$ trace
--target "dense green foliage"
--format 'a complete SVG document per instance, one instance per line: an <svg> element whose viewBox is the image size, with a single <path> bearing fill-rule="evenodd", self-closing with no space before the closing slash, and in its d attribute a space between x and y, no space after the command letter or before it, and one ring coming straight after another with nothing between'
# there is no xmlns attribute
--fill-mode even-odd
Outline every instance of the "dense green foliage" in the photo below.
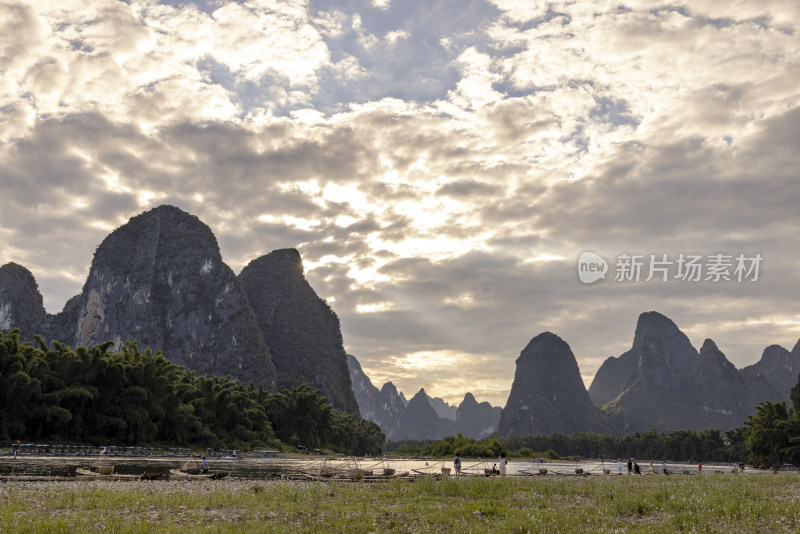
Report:
<svg viewBox="0 0 800 534"><path fill-rule="evenodd" d="M567 435L560 434L545 436L533 436L509 439L505 442L511 450L529 448L536 451L555 450L562 456L576 456L592 458L632 458L661 459L677 461L728 462L744 459L742 447L738 446L735 431L730 431L724 435L717 429L707 429L699 432L692 430L680 430L669 433L658 432L654 430L622 436L589 433L589 432Z"/></svg>
<svg viewBox="0 0 800 534"><path fill-rule="evenodd" d="M531 456L601 458L635 458L663 459L679 461L728 462L743 460L747 455L740 430L729 431L723 436L719 430L712 429L699 432L691 430L680 430L668 434L651 431L624 436L590 433L538 435L509 438L501 442L494 437L479 441L460 436L447 438L438 442L422 442L406 441L386 444L386 449L405 456L449 456L457 452L466 456L493 457L504 451L514 455Z"/></svg>
<svg viewBox="0 0 800 534"><path fill-rule="evenodd" d="M494 436L483 440L477 440L464 436L460 433L456 436L449 436L440 441L430 440L417 441L413 440L404 440L386 443L386 451L398 456L413 457L427 456L432 457L449 457L457 454L467 457L498 457L501 452L508 452L507 448Z"/></svg>
<svg viewBox="0 0 800 534"><path fill-rule="evenodd" d="M233 448L280 447L281 443L316 448L324 447L350 454L378 454L385 438L377 426L351 414L335 412L324 396L306 386L274 393L223 377L195 377L192 372L167 360L161 352L140 351L136 342L127 342L118 353L110 351L111 342L89 348L79 347L75 350L55 340L51 349L41 338L34 336L36 343L20 343L19 330L13 330L5 335L0 331L0 439L57 440L103 444L167 444Z"/></svg>
<svg viewBox="0 0 800 534"><path fill-rule="evenodd" d="M787 408L785 402L777 403L767 402L761 403L756 407L757 413L749 417L745 424L747 429L744 433L746 443L751 455L751 461L762 464L779 465L785 462L800 463L800 376L798 382L792 389L790 395L792 406Z"/></svg>

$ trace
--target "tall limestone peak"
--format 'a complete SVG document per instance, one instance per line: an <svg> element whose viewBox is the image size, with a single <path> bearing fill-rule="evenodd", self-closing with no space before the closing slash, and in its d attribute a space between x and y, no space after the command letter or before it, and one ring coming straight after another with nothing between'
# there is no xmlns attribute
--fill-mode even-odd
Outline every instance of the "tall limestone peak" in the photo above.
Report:
<svg viewBox="0 0 800 534"><path fill-rule="evenodd" d="M429 401L439 417L447 419L453 421L456 419L458 406L452 406L448 403L442 399L438 397L433 398L429 397Z"/></svg>
<svg viewBox="0 0 800 534"><path fill-rule="evenodd" d="M699 355L687 337L671 319L657 312L652 311L641 314L638 319L631 349L618 357L609 357L599 368L589 388L589 394L596 405L601 406L613 401L636 383L640 387L662 390L679 391L685 388L692 379L697 367Z"/></svg>
<svg viewBox="0 0 800 534"><path fill-rule="evenodd" d="M669 431L688 427L697 428L703 412L696 402L697 373L700 356L687 337L668 317L656 312L647 312L640 315L631 349L617 358L607 360L599 369L590 388L593 400L598 404L603 403L605 413L613 417L618 430L625 433L654 428L661 431ZM720 363L714 359L713 342L707 346L709 352L707 364Z"/></svg>
<svg viewBox="0 0 800 534"><path fill-rule="evenodd" d="M457 408L457 413L455 421L455 425L456 431L466 436L476 439L483 439L494 433L497 428L502 408L493 406L488 402L483 402L479 403L471 392L467 392Z"/></svg>
<svg viewBox="0 0 800 534"><path fill-rule="evenodd" d="M699 356L688 338L677 326L674 322L662 314L651 311L640 315L637 325L632 349L639 355L638 362L641 369L641 376L649 386L679 389L685 385L686 380L694 374L698 362Z"/></svg>
<svg viewBox="0 0 800 534"><path fill-rule="evenodd" d="M398 429L398 419L406 407L399 399L396 388L390 383L385 384L381 390L374 386L369 378L364 372L356 357L346 354L347 362L353 389L361 417L377 424L390 441Z"/></svg>
<svg viewBox="0 0 800 534"><path fill-rule="evenodd" d="M617 358L610 358L600 367L590 388L593 401L603 405L603 411L615 425L618 432L628 433L652 429L667 432L685 428L699 429L715 427L723 430L737 426L751 413L756 403L766 400L778 400L776 387L768 379L775 379L773 369L793 367L789 352L779 347L768 347L760 363L738 371L712 340L706 339L699 354L687 338L670 319L653 311L640 315L631 349Z"/></svg>
<svg viewBox="0 0 800 534"><path fill-rule="evenodd" d="M43 304L43 299L34 276L27 268L14 262L10 262L0 267L0 330L8 330L14 328L20 328L24 334L30 334L33 327L43 320L46 314Z"/></svg>
<svg viewBox="0 0 800 534"><path fill-rule="evenodd" d="M409 401L405 397L403 392L399 392L396 387L392 382L388 382L383 385L381 389L381 393L384 397L388 399L392 399L393 402L397 402L401 403L403 407L407 406Z"/></svg>
<svg viewBox="0 0 800 534"><path fill-rule="evenodd" d="M567 343L555 334L546 331L533 338L517 359L514 379L506 406L502 411L498 426L498 435L505 437L523 435L578 432L588 430L600 430L599 411L594 407L584 386L575 357Z"/></svg>
<svg viewBox="0 0 800 534"><path fill-rule="evenodd" d="M395 439L441 439L453 433L453 421L439 417L430 402L430 398L422 387L409 401L399 421L399 427L398 434Z"/></svg>
<svg viewBox="0 0 800 534"><path fill-rule="evenodd" d="M701 347L697 368L695 386L686 392L687 396L691 394L695 397L695 405L698 409L687 415L694 418L689 426L696 428L731 428L742 423L754 406L745 379L711 339L706 339Z"/></svg>
<svg viewBox="0 0 800 534"><path fill-rule="evenodd" d="M317 295L304 276L302 261L299 252L294 249L279 249L251 261L239 274L238 279L258 319L258 324L270 349L277 374L278 388L289 388L306 383L320 390L338 410L358 413L359 408L353 391L338 318L328 304Z"/></svg>
<svg viewBox="0 0 800 534"><path fill-rule="evenodd" d="M698 375L702 377L704 372L724 373L739 372L736 368L725 356L720 350L714 341L710 339L706 339L703 344L699 353Z"/></svg>
<svg viewBox="0 0 800 534"><path fill-rule="evenodd" d="M668 339L675 338L677 343L688 342L688 339L673 321L665 315L655 311L648 311L640 314L638 318L634 338L634 346L647 335Z"/></svg>
<svg viewBox="0 0 800 534"><path fill-rule="evenodd" d="M469 407L471 409L476 406L478 406L478 402L474 396L471 392L467 392L464 397L462 401L458 406L459 412L463 408Z"/></svg>
<svg viewBox="0 0 800 534"><path fill-rule="evenodd" d="M788 401L791 388L797 383L800 372L800 341L791 352L779 345L771 345L765 348L759 361L742 369L742 374L750 380L763 379L779 392L781 401Z"/></svg>
<svg viewBox="0 0 800 534"><path fill-rule="evenodd" d="M274 368L253 312L232 271L222 260L216 239L210 229L196 217L173 206L160 206L132 218L105 238L97 249L83 290L71 309L61 312L78 321L73 327L74 339L60 339L76 345L90 345L112 340L118 344L127 340L139 340L144 348L162 349L168 358L201 374L222 376L230 374L232 378L264 384L268 389L274 386ZM51 323L65 322L56 317Z"/></svg>

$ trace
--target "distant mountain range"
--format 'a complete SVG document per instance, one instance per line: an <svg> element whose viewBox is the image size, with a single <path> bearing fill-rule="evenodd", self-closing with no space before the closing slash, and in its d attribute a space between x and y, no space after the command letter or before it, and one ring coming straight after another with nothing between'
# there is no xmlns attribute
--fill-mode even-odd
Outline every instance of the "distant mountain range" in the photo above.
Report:
<svg viewBox="0 0 800 534"><path fill-rule="evenodd" d="M593 432L625 434L654 429L665 432L683 429L717 428L724 430L740 426L762 401L788 401L791 387L798 382L800 371L800 340L791 351L777 345L767 346L759 362L739 370L729 361L712 340L706 339L699 353L670 319L656 312L647 312L639 317L631 349L618 357L610 357L600 367L588 391L583 383L577 361L568 344L554 333L544 332L533 338L517 358L514 379L506 405L502 410L487 403L479 404L469 392L458 407L450 406L440 399L432 399L421 389L409 402L390 381L379 390L371 383L354 357L347 355L351 378L362 416L379 424L389 440L412 439L437 439L460 432L476 439L496 433L500 437L561 433Z"/></svg>
<svg viewBox="0 0 800 534"><path fill-rule="evenodd" d="M215 236L198 218L172 206L161 206L136 216L107 236L97 248L82 292L69 300L59 314L46 314L35 277L24 267L13 262L0 267L0 330L18 327L25 333L78 346L114 341L117 349L126 340L139 340L141 348L160 349L174 362L205 375L226 375L274 390L306 383L322 391L336 409L356 413L378 424L389 440L438 439L459 433L476 438L590 431L623 434L637 431L716 428L727 429L741 425L759 401L785 401L800 372L800 340L791 351L776 345L766 347L759 362L739 370L731 364L712 340L706 340L698 352L670 319L654 311L640 315L630 351L604 361L587 392L582 382L577 362L567 342L547 331L534 337L517 358L515 375L506 405L502 410L467 393L457 407L420 390L409 400L390 382L377 389L364 373L356 358L345 354L338 316L318 297L305 278L300 254L294 249L277 250L251 261L237 277L222 260Z"/></svg>
<svg viewBox="0 0 800 534"><path fill-rule="evenodd" d="M688 339L669 318L656 312L647 312L639 317L631 349L618 357L610 357L599 368L588 391L584 389L575 357L567 344L556 335L546 332L534 338L518 357L516 372L508 402L503 410L498 427L498 435L505 437L541 433L595 431L624 434L653 429L666 432L682 429L718 428L726 430L742 424L758 402L788 400L791 387L797 383L800 372L800 340L791 352L775 345L766 348L760 361L739 371L708 338L698 353Z"/></svg>
<svg viewBox="0 0 800 534"><path fill-rule="evenodd" d="M434 440L459 433L477 439L487 438L496 430L501 408L492 406L487 402L478 403L471 393L466 393L464 398L458 406L451 406L441 398L431 398L422 388L408 401L391 382L384 384L380 390L372 384L355 357L348 354L347 359L352 384L362 417L378 424L386 436L387 440L394 441L407 439Z"/></svg>

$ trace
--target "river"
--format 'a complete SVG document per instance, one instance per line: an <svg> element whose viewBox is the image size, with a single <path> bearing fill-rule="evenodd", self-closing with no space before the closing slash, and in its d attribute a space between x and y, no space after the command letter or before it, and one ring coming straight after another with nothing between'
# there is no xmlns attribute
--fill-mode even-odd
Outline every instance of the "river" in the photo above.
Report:
<svg viewBox="0 0 800 534"><path fill-rule="evenodd" d="M332 467L354 467L379 471L383 468L393 468L397 473L408 472L412 474L441 474L443 468L452 470L453 460L415 459L342 458L330 459L319 456L262 458L245 456L240 459L228 458L209 458L210 471L228 471L232 478L255 480L264 479L289 471L317 471L324 465ZM77 468L90 467L97 462L97 456L67 456L21 455L16 458L4 454L0 459L0 478L75 477ZM607 468L612 475L617 473L616 462L604 462L592 460L578 462L511 460L507 466L508 475L538 474L540 469L547 469L547 475L575 475L577 470L583 470L584 474L602 475ZM174 457L103 457L103 463L113 465L116 474L168 473L170 469L179 469L188 459L201 460L197 458ZM477 459L463 458L462 471L468 474L482 474L496 463L496 459ZM668 470L672 473L697 474L697 464L668 463ZM719 472L730 473L734 468L730 465L710 465L703 465L703 474ZM650 461L641 461L640 466L643 474L650 472L651 465ZM653 471L660 474L662 463L655 460L652 464ZM761 472L753 469L746 469L745 473Z"/></svg>

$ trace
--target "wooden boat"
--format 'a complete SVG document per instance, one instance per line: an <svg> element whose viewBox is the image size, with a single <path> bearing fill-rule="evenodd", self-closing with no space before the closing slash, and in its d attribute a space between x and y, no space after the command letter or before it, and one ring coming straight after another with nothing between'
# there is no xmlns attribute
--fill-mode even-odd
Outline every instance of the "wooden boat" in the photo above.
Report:
<svg viewBox="0 0 800 534"><path fill-rule="evenodd" d="M170 469L169 473L170 479L199 480L197 479L208 480L212 480L221 479L226 477L231 473L226 471L219 471L206 473L202 473L197 474L175 469Z"/></svg>

